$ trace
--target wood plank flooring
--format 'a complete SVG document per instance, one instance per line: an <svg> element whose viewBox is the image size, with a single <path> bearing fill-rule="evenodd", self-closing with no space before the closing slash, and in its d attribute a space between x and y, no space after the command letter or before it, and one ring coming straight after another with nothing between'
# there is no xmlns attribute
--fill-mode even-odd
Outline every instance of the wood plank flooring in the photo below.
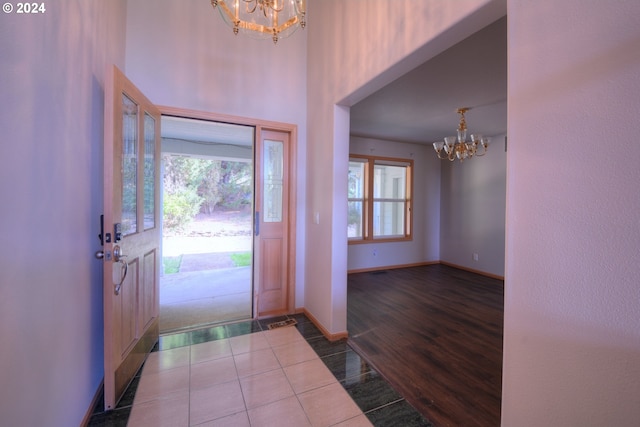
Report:
<svg viewBox="0 0 640 427"><path fill-rule="evenodd" d="M442 265L432 265L376 272L350 274L348 278L348 319L349 343L367 360L419 411L437 427L454 426L472 426L491 427L500 425L503 321L503 281Z"/></svg>

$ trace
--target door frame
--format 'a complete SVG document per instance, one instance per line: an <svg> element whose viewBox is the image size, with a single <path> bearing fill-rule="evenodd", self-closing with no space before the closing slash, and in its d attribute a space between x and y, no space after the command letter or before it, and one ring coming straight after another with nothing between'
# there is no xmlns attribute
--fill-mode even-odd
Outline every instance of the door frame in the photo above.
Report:
<svg viewBox="0 0 640 427"><path fill-rule="evenodd" d="M100 234L104 249L97 256L103 260L103 300L104 322L104 410L114 409L131 381L158 340L158 303L160 231L160 198L159 194L160 152L160 110L114 65L107 68L105 84L104 136L103 159L103 222ZM136 232L119 236L122 230L113 226L122 223L122 127L122 109L121 104L123 95L129 98L137 107L136 139ZM154 118L154 213L154 225L146 229L144 221L144 169L146 137L144 120L148 116ZM116 256L116 247L121 254Z"/></svg>
<svg viewBox="0 0 640 427"><path fill-rule="evenodd" d="M288 218L288 229L287 242L288 248L286 256L287 262L287 309L289 313L295 313L295 289L296 255L296 238L297 174L297 125L251 118L181 108L161 105L156 105L162 115L181 117L189 119L195 119L250 126L256 129L255 142L260 141L262 130L270 130L288 133L290 142L288 167L289 171L288 203L286 207L289 213ZM253 309L252 318L257 318L257 295L254 289L252 303ZM255 267L257 263L253 264L253 275L257 274Z"/></svg>

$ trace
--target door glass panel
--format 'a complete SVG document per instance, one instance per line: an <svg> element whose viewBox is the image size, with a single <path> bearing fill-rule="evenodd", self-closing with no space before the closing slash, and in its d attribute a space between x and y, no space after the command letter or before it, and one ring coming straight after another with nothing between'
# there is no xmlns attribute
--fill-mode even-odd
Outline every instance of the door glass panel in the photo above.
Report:
<svg viewBox="0 0 640 427"><path fill-rule="evenodd" d="M283 210L282 200L283 190L283 177L284 149L282 141L264 140L264 204L263 208L264 222L281 222Z"/></svg>
<svg viewBox="0 0 640 427"><path fill-rule="evenodd" d="M123 128L122 179L122 228L121 230L123 235L134 234L137 230L137 170L138 158L137 148L138 132L137 128L138 118L138 105L126 95L122 94Z"/></svg>
<svg viewBox="0 0 640 427"><path fill-rule="evenodd" d="M145 142L144 151L144 230L155 228L155 122L154 118L145 112L144 127L144 138Z"/></svg>

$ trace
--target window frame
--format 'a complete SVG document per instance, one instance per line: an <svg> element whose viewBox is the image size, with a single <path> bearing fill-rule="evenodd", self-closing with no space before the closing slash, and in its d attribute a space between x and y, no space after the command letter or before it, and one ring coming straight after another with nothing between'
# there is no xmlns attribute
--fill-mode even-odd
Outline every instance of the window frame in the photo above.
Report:
<svg viewBox="0 0 640 427"><path fill-rule="evenodd" d="M412 159L362 155L358 154L349 154L349 163L354 162L364 163L364 188L362 197L348 197L348 205L352 202L362 202L361 236L353 237L348 237L348 244L381 243L407 241L413 240L413 214L413 169L414 163ZM374 208L376 203L390 202L395 203L400 201L404 203L403 212L404 216L403 223L404 233L399 235L374 236ZM375 165L399 166L405 168L404 198L389 198L375 197L376 192L375 183Z"/></svg>

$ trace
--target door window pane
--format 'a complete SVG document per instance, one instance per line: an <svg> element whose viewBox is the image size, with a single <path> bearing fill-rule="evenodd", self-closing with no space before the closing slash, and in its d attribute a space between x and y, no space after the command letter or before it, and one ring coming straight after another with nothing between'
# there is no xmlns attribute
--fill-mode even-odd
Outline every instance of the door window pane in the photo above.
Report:
<svg viewBox="0 0 640 427"><path fill-rule="evenodd" d="M123 235L134 234L137 230L137 174L138 154L137 150L138 134L138 105L123 93L122 98L123 141L122 156L122 226L121 230Z"/></svg>
<svg viewBox="0 0 640 427"><path fill-rule="evenodd" d="M263 208L264 222L282 222L283 202L282 198L283 192L283 172L284 154L282 141L264 140L264 204Z"/></svg>
<svg viewBox="0 0 640 427"><path fill-rule="evenodd" d="M145 143L144 148L144 229L150 229L155 227L155 136L155 119L147 113L145 113L144 128L144 139Z"/></svg>

